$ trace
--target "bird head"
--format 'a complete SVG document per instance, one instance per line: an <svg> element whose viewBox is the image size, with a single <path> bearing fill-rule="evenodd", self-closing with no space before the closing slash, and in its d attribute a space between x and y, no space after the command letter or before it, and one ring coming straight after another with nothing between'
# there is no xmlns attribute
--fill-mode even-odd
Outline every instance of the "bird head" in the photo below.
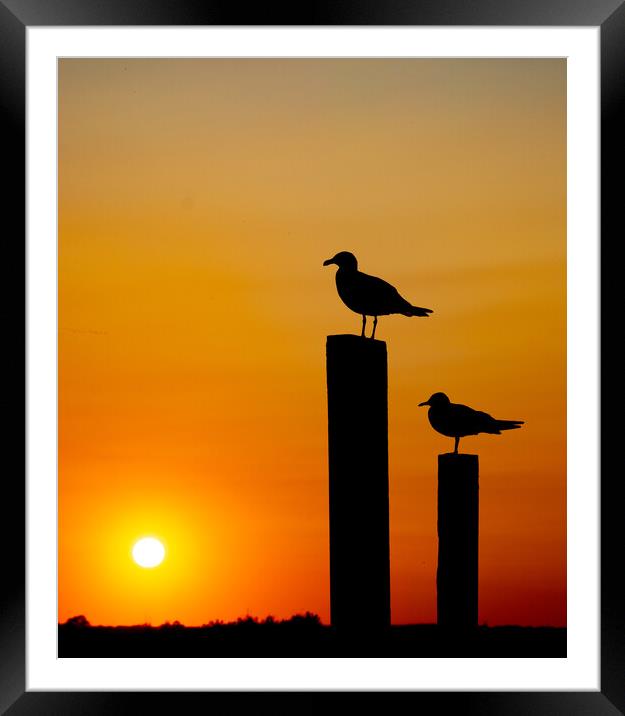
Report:
<svg viewBox="0 0 625 716"><path fill-rule="evenodd" d="M357 270L357 258L351 252L343 251L338 253L330 259L324 261L323 265L325 266L335 264L340 268L338 269Z"/></svg>
<svg viewBox="0 0 625 716"><path fill-rule="evenodd" d="M446 394L441 392L437 392L430 397L428 401L423 402L419 404L419 407L425 406L436 407L450 404L450 401Z"/></svg>

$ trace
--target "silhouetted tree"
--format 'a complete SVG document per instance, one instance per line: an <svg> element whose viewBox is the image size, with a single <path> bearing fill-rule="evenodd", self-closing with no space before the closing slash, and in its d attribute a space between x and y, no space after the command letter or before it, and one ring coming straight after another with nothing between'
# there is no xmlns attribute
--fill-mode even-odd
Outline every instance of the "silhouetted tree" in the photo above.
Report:
<svg viewBox="0 0 625 716"><path fill-rule="evenodd" d="M69 618L65 623L66 625L72 627L80 628L91 627L90 623L84 615L80 615Z"/></svg>
<svg viewBox="0 0 625 716"><path fill-rule="evenodd" d="M316 614L306 611L304 615L298 614L293 616L290 621L294 624L300 624L309 626L316 625L320 625L320 617Z"/></svg>

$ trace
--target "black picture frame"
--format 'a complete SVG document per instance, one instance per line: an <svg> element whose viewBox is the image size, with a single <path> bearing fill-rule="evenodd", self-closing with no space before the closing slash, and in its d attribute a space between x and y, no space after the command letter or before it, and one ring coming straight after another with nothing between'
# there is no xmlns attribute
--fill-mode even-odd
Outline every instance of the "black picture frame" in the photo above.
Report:
<svg viewBox="0 0 625 716"><path fill-rule="evenodd" d="M617 245L617 218L625 191L622 132L625 125L625 0L388 0L378 3L353 0L272 6L264 3L245 9L235 3L189 0L0 0L0 120L2 124L2 169L5 179L3 194L5 268L4 275L6 330L7 382L18 380L25 364L25 312L12 309L26 286L8 286L7 275L20 276L19 266L25 256L25 73L26 29L33 26L162 25L331 25L600 26L601 50L601 305L610 306L608 277L609 247ZM596 716L625 713L625 600L620 572L622 507L620 477L605 468L609 465L608 446L617 444L617 425L605 419L602 400L601 447L601 661L600 692L409 692L410 699L428 714L445 708L457 713L496 714L592 714ZM3 486L4 577L1 581L0 644L0 710L12 715L29 714L137 713L155 706L185 712L211 707L219 695L214 692L43 692L25 691L25 518L24 513L25 471L8 470L5 463ZM17 452L17 464L23 463L25 403L15 400L3 443ZM614 352L602 351L601 378L609 371L611 388L617 400L619 381L607 365ZM231 705L261 697L258 693L228 693ZM601 327L607 325L602 308Z"/></svg>

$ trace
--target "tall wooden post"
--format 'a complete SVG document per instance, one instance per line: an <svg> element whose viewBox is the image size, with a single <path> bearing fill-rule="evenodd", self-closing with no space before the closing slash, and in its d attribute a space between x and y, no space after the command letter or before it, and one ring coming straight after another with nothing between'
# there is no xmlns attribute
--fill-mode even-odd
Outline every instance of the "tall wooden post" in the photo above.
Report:
<svg viewBox="0 0 625 716"><path fill-rule="evenodd" d="M476 627L478 623L478 531L479 509L479 463L477 455L449 453L438 455L438 540L437 601L437 619L439 625L461 631Z"/></svg>
<svg viewBox="0 0 625 716"><path fill-rule="evenodd" d="M340 629L383 628L390 626L389 490L388 485L388 416L387 393L387 354L385 342L353 335L328 335L326 348L327 374L329 442L330 590L332 625Z"/></svg>

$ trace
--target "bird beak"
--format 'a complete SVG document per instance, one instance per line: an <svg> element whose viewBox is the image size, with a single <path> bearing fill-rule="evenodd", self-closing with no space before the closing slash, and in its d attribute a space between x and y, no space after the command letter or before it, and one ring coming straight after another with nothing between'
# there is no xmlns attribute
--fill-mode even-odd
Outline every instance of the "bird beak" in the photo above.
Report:
<svg viewBox="0 0 625 716"><path fill-rule="evenodd" d="M323 262L323 266L325 266L330 265L335 263L334 259L328 259Z"/></svg>
<svg viewBox="0 0 625 716"><path fill-rule="evenodd" d="M430 405L429 401L426 401L419 404L418 407L421 407Z"/></svg>

